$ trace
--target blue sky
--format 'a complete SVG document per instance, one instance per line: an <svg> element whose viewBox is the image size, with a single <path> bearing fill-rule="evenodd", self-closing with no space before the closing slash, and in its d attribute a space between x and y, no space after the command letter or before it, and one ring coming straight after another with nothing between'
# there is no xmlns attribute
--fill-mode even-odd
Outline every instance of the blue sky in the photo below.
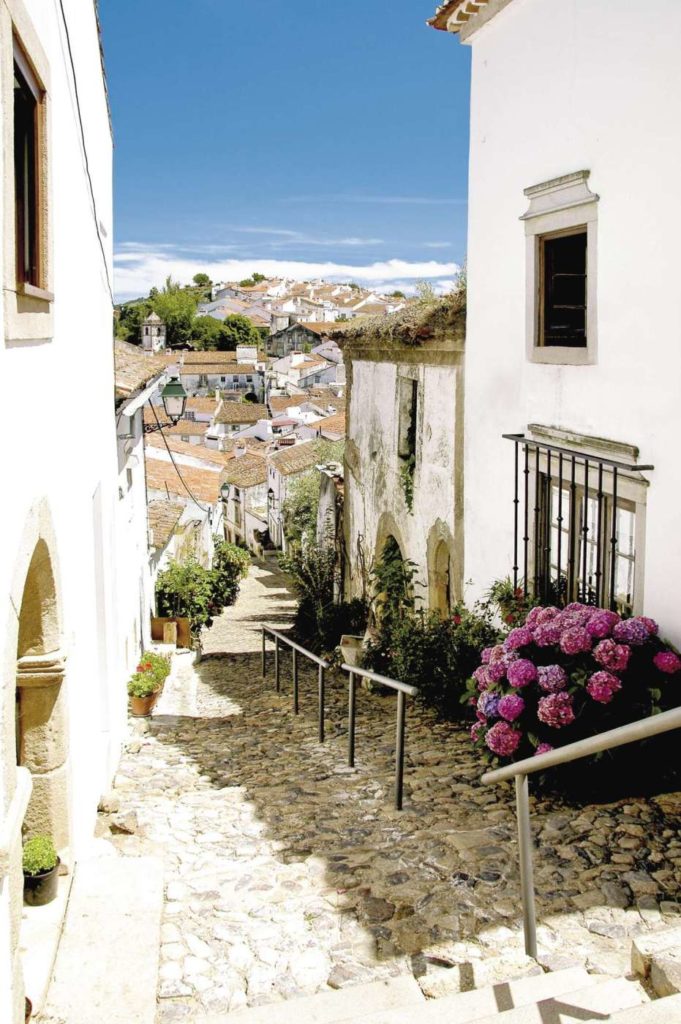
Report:
<svg viewBox="0 0 681 1024"><path fill-rule="evenodd" d="M318 275L359 280L377 285L407 283L419 277L446 283L465 255L466 191L468 140L469 51L454 38L425 26L437 0L346 0L341 4L304 0L100 0L115 137L115 220L116 288L119 298L145 292L169 273L186 281L198 269L206 269L215 280L244 275L254 270L303 277Z"/></svg>

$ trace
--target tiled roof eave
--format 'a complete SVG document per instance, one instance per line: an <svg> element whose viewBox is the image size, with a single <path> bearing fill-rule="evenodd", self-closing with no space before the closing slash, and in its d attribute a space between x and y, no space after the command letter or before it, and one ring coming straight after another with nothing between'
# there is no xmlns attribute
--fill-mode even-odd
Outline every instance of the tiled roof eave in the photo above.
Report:
<svg viewBox="0 0 681 1024"><path fill-rule="evenodd" d="M465 26L472 17L488 4L489 0L447 0L437 8L434 16L426 22L435 29L457 33Z"/></svg>

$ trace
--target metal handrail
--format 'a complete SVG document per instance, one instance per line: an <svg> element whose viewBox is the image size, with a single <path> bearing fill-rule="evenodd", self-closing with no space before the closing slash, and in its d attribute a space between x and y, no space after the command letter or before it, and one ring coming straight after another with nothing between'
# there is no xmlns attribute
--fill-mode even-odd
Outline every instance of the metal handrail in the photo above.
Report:
<svg viewBox="0 0 681 1024"><path fill-rule="evenodd" d="M655 736L681 727L681 708L676 708L567 745L483 774L481 780L485 785L515 779L519 853L525 949L529 956L537 958L536 914L532 856L528 776L539 771L577 760L590 755Z"/></svg>
<svg viewBox="0 0 681 1024"><path fill-rule="evenodd" d="M355 714L356 676L360 676L396 691L397 699L396 747L395 768L395 808L402 811L403 801L404 747L406 703L405 696L417 696L419 692L418 688L360 667L343 663L341 669L349 673L348 746L348 766L355 767Z"/></svg>
<svg viewBox="0 0 681 1024"><path fill-rule="evenodd" d="M262 675L264 679L267 674L267 654L266 645L267 633L274 638L275 646L274 656L275 672L275 684L277 693L281 691L280 674L280 655L279 646L281 642L292 649L293 714L299 715L299 692L298 661L297 657L299 653L318 666L318 698L319 702L318 717L318 736L321 743L325 742L325 671L331 667L329 662L314 654L292 640L283 633L268 626L262 624Z"/></svg>

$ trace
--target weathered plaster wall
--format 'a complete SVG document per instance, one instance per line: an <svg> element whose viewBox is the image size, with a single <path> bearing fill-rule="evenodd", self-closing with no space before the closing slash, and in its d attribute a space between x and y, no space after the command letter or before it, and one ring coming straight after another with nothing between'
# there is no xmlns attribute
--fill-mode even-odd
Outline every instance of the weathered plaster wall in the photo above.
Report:
<svg viewBox="0 0 681 1024"><path fill-rule="evenodd" d="M401 349L390 357L352 358L345 479L345 525L348 566L347 590L353 596L363 593L363 564L368 570L391 533L399 543L404 556L417 564L416 596L424 607L429 607L429 537L436 533L447 541L451 551L454 594L460 590L462 540L459 525L461 489L461 367L452 352L429 356L436 364L428 363L429 355L422 349ZM418 418L413 510L409 511L400 474L401 461L398 455L398 380L401 376L418 380Z"/></svg>
<svg viewBox="0 0 681 1024"><path fill-rule="evenodd" d="M645 32L637 5L611 5L592 0L571 0L562 4L526 0L511 3L470 39L473 51L468 263L468 332L466 382L466 579L473 579L472 597L509 571L513 563L513 448L500 434L526 431L530 422L548 424L639 446L641 462L654 464L648 492L644 603L647 614L659 619L667 636L680 643L679 584L681 577L681 532L677 529L681 478L678 450L681 419L677 382L681 379L681 311L677 271L681 215L677 169L681 161L681 71L677 41L681 32L681 7L676 0L656 0L647 6ZM551 366L527 362L525 351L525 233L519 218L528 207L522 189L579 169L590 169L589 187L598 195L597 365ZM631 74L644 65L646 74Z"/></svg>

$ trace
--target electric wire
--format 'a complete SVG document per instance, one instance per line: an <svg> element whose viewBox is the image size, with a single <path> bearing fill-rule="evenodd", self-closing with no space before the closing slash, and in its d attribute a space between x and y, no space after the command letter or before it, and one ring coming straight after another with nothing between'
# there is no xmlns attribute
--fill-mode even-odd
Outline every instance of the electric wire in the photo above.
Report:
<svg viewBox="0 0 681 1024"><path fill-rule="evenodd" d="M194 503L204 512L211 514L211 509L201 504L192 493L184 479L176 463L172 452L169 446L155 408L151 402L150 404L157 424L172 464L183 486Z"/></svg>
<svg viewBox="0 0 681 1024"><path fill-rule="evenodd" d="M92 203L95 227L102 255L107 287L113 307L115 303L106 254L101 232L93 181L91 173L85 135L78 85L69 29L64 8L63 0L58 0L65 32L68 53L72 74L75 99L86 171Z"/></svg>

